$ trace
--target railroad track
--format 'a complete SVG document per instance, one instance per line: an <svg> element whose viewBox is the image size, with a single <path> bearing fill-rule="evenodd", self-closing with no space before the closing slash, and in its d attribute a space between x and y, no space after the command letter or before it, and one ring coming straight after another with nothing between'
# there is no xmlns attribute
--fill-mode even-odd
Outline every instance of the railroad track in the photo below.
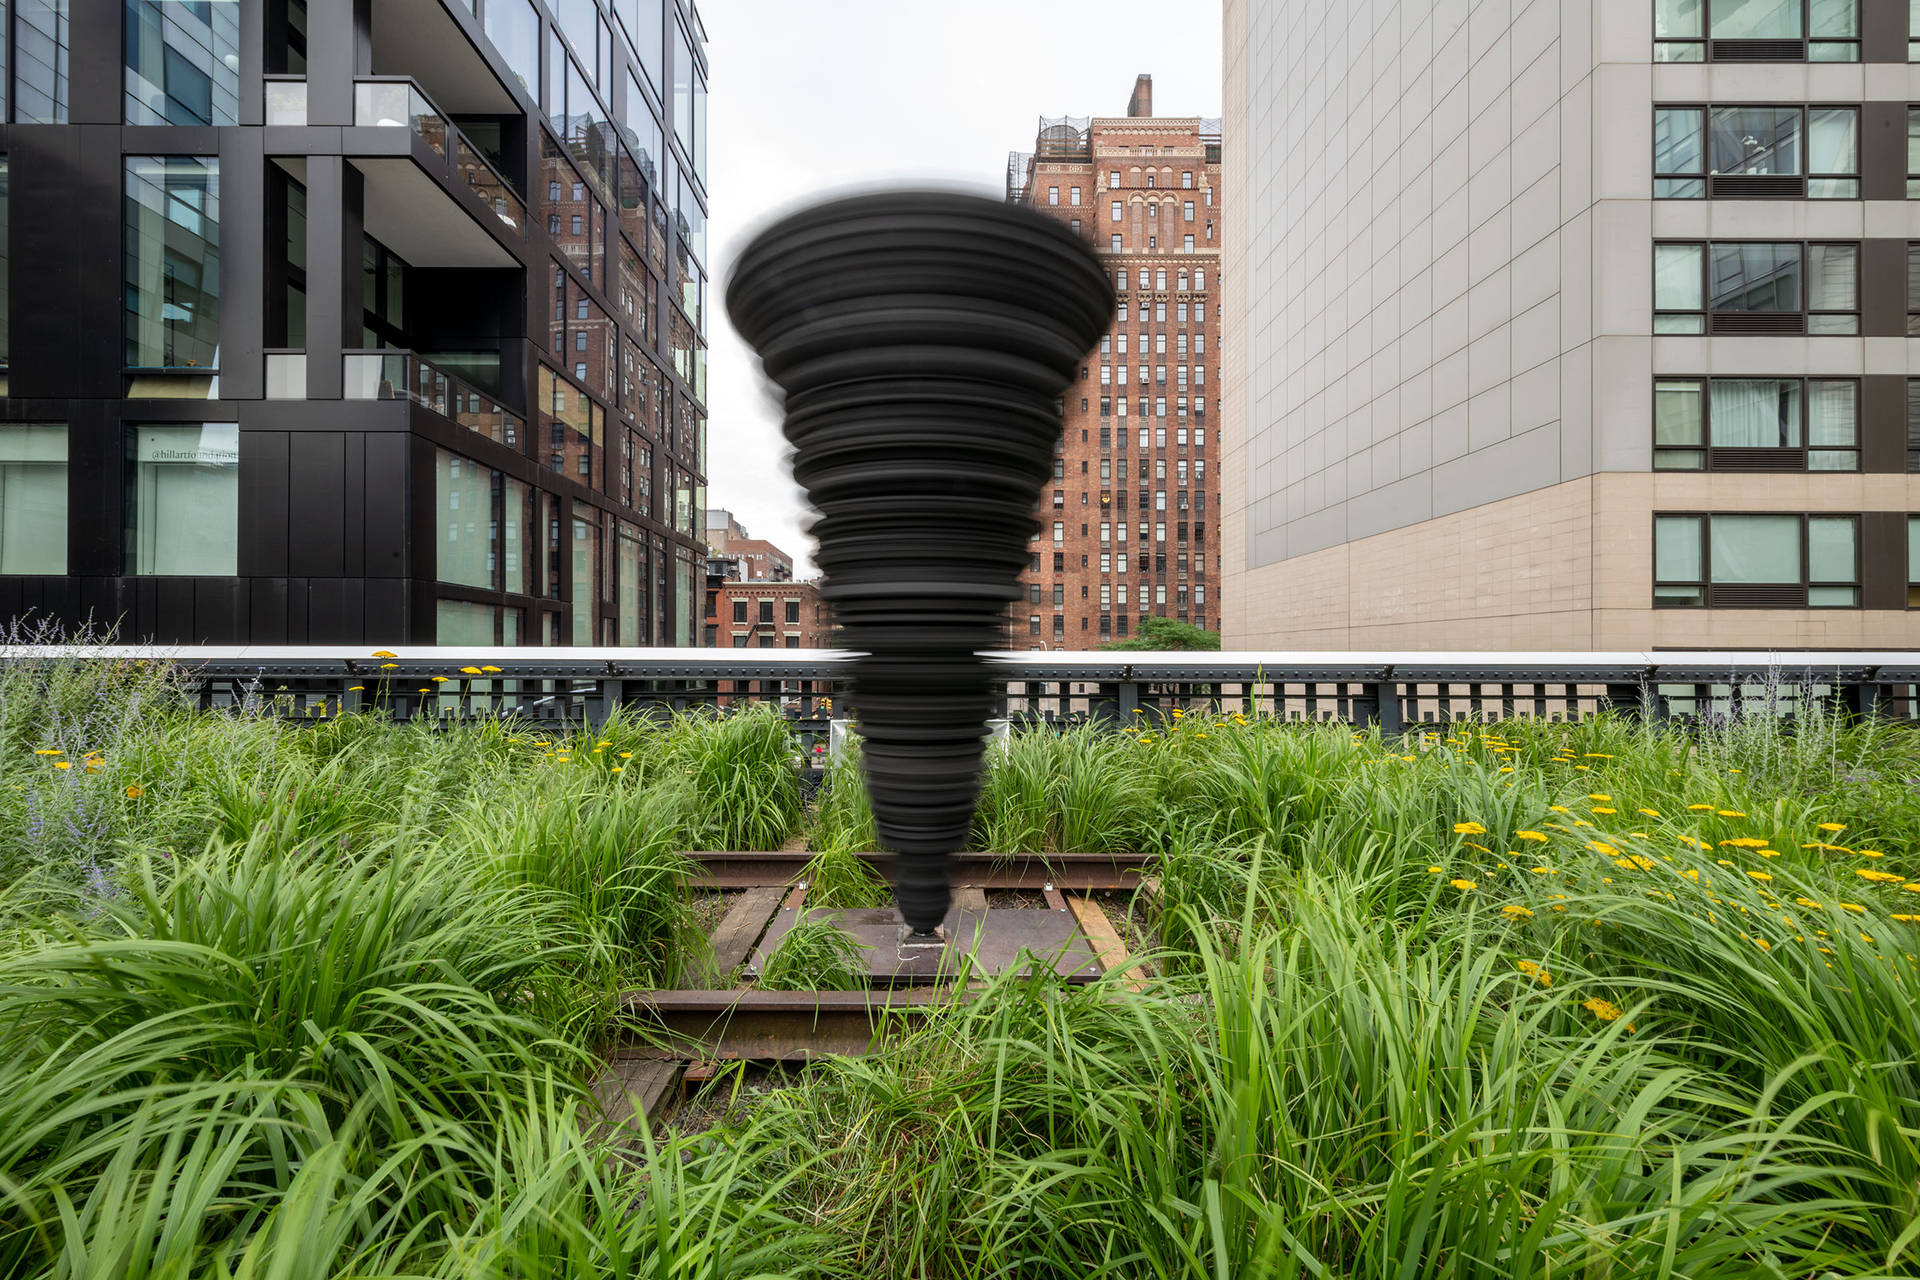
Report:
<svg viewBox="0 0 1920 1280"><path fill-rule="evenodd" d="M864 1053L885 1037L919 1025L939 1007L971 996L954 982L963 953L976 976L1042 963L1069 982L1089 982L1126 964L1127 950L1093 893L1131 893L1150 883L1148 858L1139 855L965 853L954 856L954 906L946 925L951 942L943 951L909 954L894 947L890 912L858 911L823 912L869 949L869 985L855 990L773 991L735 984L808 912L803 874L810 852L690 851L689 888L740 891L711 937L711 952L694 976L701 987L623 992L619 1002L627 1029L595 1086L610 1125L632 1125L637 1111L657 1119L681 1087L710 1077L716 1064L736 1061L791 1064ZM989 906L988 892L1023 891L1043 898L1045 905ZM890 853L857 854L882 877L892 870ZM1137 990L1140 976L1129 971L1121 981Z"/></svg>
<svg viewBox="0 0 1920 1280"><path fill-rule="evenodd" d="M1148 863L1147 855L1070 853L1022 854L970 851L952 855L952 882L955 887L970 887L991 891L1014 890L1043 891L1049 886L1062 891L1118 891L1138 888ZM796 883L812 856L811 852L690 851L686 854L701 870L689 883L697 888L736 889ZM896 855L882 852L863 852L855 855L881 876L890 880Z"/></svg>

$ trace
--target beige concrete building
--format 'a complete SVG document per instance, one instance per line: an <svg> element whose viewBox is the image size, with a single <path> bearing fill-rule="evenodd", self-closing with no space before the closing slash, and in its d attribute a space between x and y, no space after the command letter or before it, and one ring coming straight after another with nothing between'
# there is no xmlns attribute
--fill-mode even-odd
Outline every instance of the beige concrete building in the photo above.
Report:
<svg viewBox="0 0 1920 1280"><path fill-rule="evenodd" d="M1226 648L1408 649L1897 648L1920 644L1920 616L1908 611L1920 475L1920 298L1908 298L1909 242L1920 240L1920 188L1909 179L1909 139L1920 140L1920 66L1909 65L1908 4L1868 0L1226 0L1223 248L1223 638Z"/></svg>

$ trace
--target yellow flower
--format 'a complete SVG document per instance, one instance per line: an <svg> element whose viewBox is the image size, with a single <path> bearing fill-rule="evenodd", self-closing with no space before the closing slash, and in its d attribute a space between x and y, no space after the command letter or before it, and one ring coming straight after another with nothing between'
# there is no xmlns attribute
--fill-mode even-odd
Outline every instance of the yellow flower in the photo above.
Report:
<svg viewBox="0 0 1920 1280"><path fill-rule="evenodd" d="M1920 914L1895 913L1890 918L1895 921L1907 923L1920 923Z"/></svg>
<svg viewBox="0 0 1920 1280"><path fill-rule="evenodd" d="M1764 938L1756 937L1752 940L1763 950L1771 951L1771 943Z"/></svg>
<svg viewBox="0 0 1920 1280"><path fill-rule="evenodd" d="M140 799L144 794L144 788L139 785L136 784L125 787L125 795L131 799Z"/></svg>
<svg viewBox="0 0 1920 1280"><path fill-rule="evenodd" d="M1863 849L1858 851L1857 856L1872 858L1878 858L1886 856L1882 851L1874 850L1867 850Z"/></svg>
<svg viewBox="0 0 1920 1280"><path fill-rule="evenodd" d="M618 756L622 759L630 759L633 754L631 751L620 752Z"/></svg>
<svg viewBox="0 0 1920 1280"><path fill-rule="evenodd" d="M622 772L625 766L613 766L610 772Z"/></svg>
<svg viewBox="0 0 1920 1280"><path fill-rule="evenodd" d="M397 669L398 663L388 662L381 664L381 669L384 670Z"/></svg>
<svg viewBox="0 0 1920 1280"><path fill-rule="evenodd" d="M1622 1011L1610 1001L1597 997L1582 1002L1582 1007L1587 1009L1603 1022L1610 1022L1619 1019L1622 1015Z"/></svg>
<svg viewBox="0 0 1920 1280"><path fill-rule="evenodd" d="M1477 886L1476 882L1472 880L1456 878L1449 881L1451 886L1463 892L1474 890Z"/></svg>
<svg viewBox="0 0 1920 1280"><path fill-rule="evenodd" d="M1486 828L1478 822L1469 821L1455 824L1453 828L1454 833L1461 834L1477 835L1486 833Z"/></svg>
<svg viewBox="0 0 1920 1280"><path fill-rule="evenodd" d="M1773 879L1772 874L1762 871L1749 870L1745 874L1754 879L1765 882Z"/></svg>
<svg viewBox="0 0 1920 1280"><path fill-rule="evenodd" d="M1511 919L1530 918L1535 914L1527 907L1509 903L1501 908L1501 913Z"/></svg>
<svg viewBox="0 0 1920 1280"><path fill-rule="evenodd" d="M1466 843L1468 847L1487 854L1491 855L1492 851L1485 846L1477 844L1468 840Z"/></svg>
<svg viewBox="0 0 1920 1280"><path fill-rule="evenodd" d="M1650 808L1638 808L1636 812L1642 815L1649 816L1661 816L1660 811Z"/></svg>
<svg viewBox="0 0 1920 1280"><path fill-rule="evenodd" d="M1902 875L1871 869L1856 869L1855 874L1862 878L1876 883L1885 882L1897 883L1903 879Z"/></svg>
<svg viewBox="0 0 1920 1280"><path fill-rule="evenodd" d="M492 665L483 665L480 670L484 673L498 673L502 671L502 668Z"/></svg>
<svg viewBox="0 0 1920 1280"><path fill-rule="evenodd" d="M450 678L445 676L435 676L430 679L435 683L441 683L448 682Z"/></svg>
<svg viewBox="0 0 1920 1280"><path fill-rule="evenodd" d="M1677 872L1683 877L1696 882L1700 880L1700 873L1697 869L1689 868Z"/></svg>
<svg viewBox="0 0 1920 1280"><path fill-rule="evenodd" d="M1515 833L1516 839L1540 842L1547 842L1549 838L1540 832L1528 830L1520 830Z"/></svg>
<svg viewBox="0 0 1920 1280"><path fill-rule="evenodd" d="M1750 837L1738 838L1720 841L1720 846L1753 849L1758 849L1766 846L1766 841Z"/></svg>
<svg viewBox="0 0 1920 1280"><path fill-rule="evenodd" d="M1589 793L1588 799L1600 802L1610 802L1612 799L1611 795L1598 793Z"/></svg>
<svg viewBox="0 0 1920 1280"><path fill-rule="evenodd" d="M70 762L66 761L58 761L54 763L54 767L59 770L69 770L72 766Z"/></svg>
<svg viewBox="0 0 1920 1280"><path fill-rule="evenodd" d="M1842 902L1837 904L1843 909L1856 914L1863 914L1866 909L1862 904Z"/></svg>
<svg viewBox="0 0 1920 1280"><path fill-rule="evenodd" d="M1601 815L1613 815L1618 811L1613 808L1607 807L1593 807L1590 812Z"/></svg>
<svg viewBox="0 0 1920 1280"><path fill-rule="evenodd" d="M377 658L390 659L398 655L390 651L382 650L376 650L370 655Z"/></svg>
<svg viewBox="0 0 1920 1280"><path fill-rule="evenodd" d="M358 685L350 686L347 691L364 691L364 686Z"/></svg>
<svg viewBox="0 0 1920 1280"><path fill-rule="evenodd" d="M1585 758L1591 758L1610 759L1615 758L1611 754L1588 752L1584 754Z"/></svg>
<svg viewBox="0 0 1920 1280"><path fill-rule="evenodd" d="M1829 822L1819 824L1817 829L1830 832L1838 832L1845 829L1846 824Z"/></svg>
<svg viewBox="0 0 1920 1280"><path fill-rule="evenodd" d="M1910 883L1902 885L1902 889L1906 891L1916 892L1920 892L1920 883Z"/></svg>
<svg viewBox="0 0 1920 1280"><path fill-rule="evenodd" d="M459 669L462 674L475 675L481 674L481 668L474 666L464 666Z"/></svg>
<svg viewBox="0 0 1920 1280"><path fill-rule="evenodd" d="M1439 866L1429 866L1427 870L1429 874L1444 874L1444 869Z"/></svg>
<svg viewBox="0 0 1920 1280"><path fill-rule="evenodd" d="M1606 855L1618 855L1620 852L1616 847L1604 842L1594 841L1589 843L1589 848Z"/></svg>
<svg viewBox="0 0 1920 1280"><path fill-rule="evenodd" d="M1550 987L1552 983L1552 978L1549 972L1536 962L1525 960L1517 962L1517 968L1522 975L1535 979L1542 987Z"/></svg>
<svg viewBox="0 0 1920 1280"><path fill-rule="evenodd" d="M1553 874L1552 869L1543 865L1531 868L1532 873L1537 874Z"/></svg>
<svg viewBox="0 0 1920 1280"><path fill-rule="evenodd" d="M1502 766L1499 771L1501 773L1511 773L1514 771L1512 766Z"/></svg>
<svg viewBox="0 0 1920 1280"><path fill-rule="evenodd" d="M1725 818L1743 818L1748 815L1743 811L1725 810L1716 810L1716 815Z"/></svg>
<svg viewBox="0 0 1920 1280"><path fill-rule="evenodd" d="M1687 806L1690 811L1711 811L1715 809L1715 806L1711 804L1691 804Z"/></svg>
<svg viewBox="0 0 1920 1280"><path fill-rule="evenodd" d="M1779 851L1769 848L1760 848L1755 850L1758 856L1765 858L1771 858L1781 856Z"/></svg>
<svg viewBox="0 0 1920 1280"><path fill-rule="evenodd" d="M1571 811L1566 806L1556 805L1549 806L1550 811L1558 813L1567 813Z"/></svg>

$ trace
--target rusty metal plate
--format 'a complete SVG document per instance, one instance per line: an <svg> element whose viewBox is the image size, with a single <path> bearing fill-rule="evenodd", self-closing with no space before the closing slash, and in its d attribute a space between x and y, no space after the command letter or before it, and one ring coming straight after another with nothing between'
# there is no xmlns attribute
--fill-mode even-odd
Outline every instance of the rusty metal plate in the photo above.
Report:
<svg viewBox="0 0 1920 1280"><path fill-rule="evenodd" d="M954 978L964 957L971 956L973 973L985 977L1012 971L1031 972L1035 964L1073 983L1090 982L1101 974L1096 952L1070 911L1030 908L951 909L942 924L948 942L942 947L901 947L899 914L892 908L834 909L780 909L749 961L749 973L758 975L770 953L801 918L828 921L852 936L866 952L869 982L879 986L928 984Z"/></svg>
<svg viewBox="0 0 1920 1280"><path fill-rule="evenodd" d="M901 990L796 992L740 991L642 991L625 993L621 1001L627 1013L665 1034L665 1043L635 1043L621 1051L637 1058L803 1062L822 1057L861 1055L884 1036L915 1025L934 1008L970 998L965 992L921 988Z"/></svg>

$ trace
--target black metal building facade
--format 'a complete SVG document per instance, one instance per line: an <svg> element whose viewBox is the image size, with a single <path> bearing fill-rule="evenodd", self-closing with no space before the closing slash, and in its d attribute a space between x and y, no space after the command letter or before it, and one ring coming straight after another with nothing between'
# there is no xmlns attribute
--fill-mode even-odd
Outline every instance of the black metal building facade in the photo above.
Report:
<svg viewBox="0 0 1920 1280"><path fill-rule="evenodd" d="M0 128L5 380L0 409L0 620L35 614L164 642L688 644L697 636L705 472L705 67L700 17L682 0L3 0L6 111Z"/></svg>

